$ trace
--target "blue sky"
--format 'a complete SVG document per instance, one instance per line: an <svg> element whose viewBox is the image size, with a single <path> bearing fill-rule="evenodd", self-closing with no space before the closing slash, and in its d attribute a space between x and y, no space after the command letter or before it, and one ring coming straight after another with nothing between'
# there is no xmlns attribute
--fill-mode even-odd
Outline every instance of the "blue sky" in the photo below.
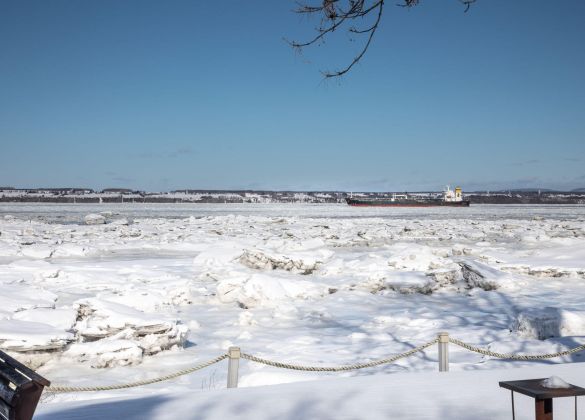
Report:
<svg viewBox="0 0 585 420"><path fill-rule="evenodd" d="M323 45L309 48L299 57L282 39L303 40L312 36L317 22L292 14L293 0L240 1L144 0L7 0L0 3L0 185L20 187L49 186L126 187L150 190L189 188L232 189L438 190L445 184L461 184L465 190L527 187L576 188L585 186L585 2L577 0L558 2L539 0L478 0L467 14L456 0L424 1L411 11L387 3L381 27L363 62L341 80L323 81L318 70L339 68L348 63L359 45L340 32Z"/></svg>

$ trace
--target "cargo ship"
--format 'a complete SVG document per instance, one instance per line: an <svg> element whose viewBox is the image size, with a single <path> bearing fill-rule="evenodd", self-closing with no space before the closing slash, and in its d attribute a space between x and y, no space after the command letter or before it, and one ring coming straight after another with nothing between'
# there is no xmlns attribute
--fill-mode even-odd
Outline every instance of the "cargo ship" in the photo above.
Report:
<svg viewBox="0 0 585 420"><path fill-rule="evenodd" d="M391 197L385 198L356 198L350 197L346 199L347 204L351 206L369 206L392 207L426 207L437 206L460 207L469 207L471 201L464 200L461 188L457 186L453 192L450 187L446 187L441 198L425 198L413 196L409 196L407 193L403 194L399 194L393 193Z"/></svg>

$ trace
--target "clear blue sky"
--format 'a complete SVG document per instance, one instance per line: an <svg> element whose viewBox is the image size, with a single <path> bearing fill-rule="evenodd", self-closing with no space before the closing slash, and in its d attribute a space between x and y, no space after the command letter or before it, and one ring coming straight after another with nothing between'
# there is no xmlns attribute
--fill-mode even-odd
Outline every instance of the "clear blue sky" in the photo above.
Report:
<svg viewBox="0 0 585 420"><path fill-rule="evenodd" d="M357 48L342 31L324 45L307 49L302 57L295 54L282 38L303 40L313 35L316 22L293 15L294 0L237 1L149 0L5 0L0 3L0 185L20 187L49 186L126 187L150 190L187 188L252 189L439 190L444 184L461 184L465 190L524 187L585 188L585 2L581 0L478 0L467 14L456 0L425 0L412 11L387 4L380 30L364 61L342 80L323 82L319 70L343 67Z"/></svg>

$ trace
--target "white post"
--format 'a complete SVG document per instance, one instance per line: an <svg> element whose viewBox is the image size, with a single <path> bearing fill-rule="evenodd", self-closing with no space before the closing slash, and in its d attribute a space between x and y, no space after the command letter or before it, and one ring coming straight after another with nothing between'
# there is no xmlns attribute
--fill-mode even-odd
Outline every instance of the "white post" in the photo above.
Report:
<svg viewBox="0 0 585 420"><path fill-rule="evenodd" d="M239 347L230 347L228 350L228 359L229 357L228 365L227 388L237 388L238 382L238 376L239 362L241 354Z"/></svg>
<svg viewBox="0 0 585 420"><path fill-rule="evenodd" d="M446 332L440 332L438 335L438 348L439 370L441 372L445 372L449 371L449 334Z"/></svg>

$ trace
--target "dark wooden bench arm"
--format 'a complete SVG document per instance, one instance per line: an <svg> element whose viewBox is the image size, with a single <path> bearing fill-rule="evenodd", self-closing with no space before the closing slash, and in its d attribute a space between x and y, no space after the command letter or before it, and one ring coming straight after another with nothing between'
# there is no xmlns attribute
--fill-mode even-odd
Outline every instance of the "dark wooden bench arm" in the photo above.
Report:
<svg viewBox="0 0 585 420"><path fill-rule="evenodd" d="M31 420L36 409L39 400L43 391L44 387L49 386L50 382L35 372L5 353L0 350L0 420Z"/></svg>

